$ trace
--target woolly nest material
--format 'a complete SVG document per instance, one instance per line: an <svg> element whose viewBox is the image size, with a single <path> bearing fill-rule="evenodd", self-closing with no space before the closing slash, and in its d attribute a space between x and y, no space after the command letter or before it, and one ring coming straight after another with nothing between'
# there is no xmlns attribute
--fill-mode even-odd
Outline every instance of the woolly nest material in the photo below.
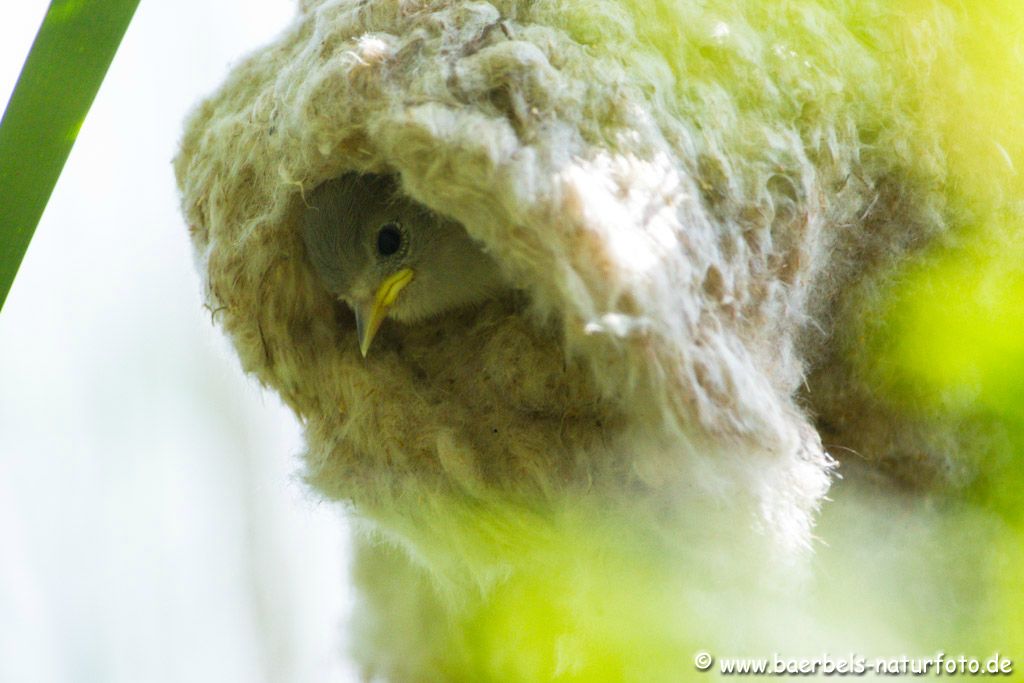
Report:
<svg viewBox="0 0 1024 683"><path fill-rule="evenodd" d="M470 0L306 0L285 34L235 67L226 83L191 114L175 169L210 308L233 342L245 369L278 392L305 426L308 481L394 535L425 562L472 551L471 535L503 543L500 510L549 510L578 494L643 508L677 526L690 517L739 509L748 526L784 552L807 545L816 507L829 486L832 463L813 420L829 425L831 439L850 444L866 431L875 461L897 458L891 424L866 427L857 414L892 420L857 381L847 360L856 330L844 328L872 297L872 277L941 231L957 217L941 186L948 173L938 123L921 124L920 111L930 105L913 79L945 59L934 47L954 40L959 20L952 2L919 2L912 37L896 28L910 23L886 2L681 2ZM304 192L349 171L395 174L406 194L458 222L494 256L518 294L413 327L387 322L366 361L360 357L352 316L317 281L299 238ZM941 474L946 462L918 450L917 468Z"/></svg>

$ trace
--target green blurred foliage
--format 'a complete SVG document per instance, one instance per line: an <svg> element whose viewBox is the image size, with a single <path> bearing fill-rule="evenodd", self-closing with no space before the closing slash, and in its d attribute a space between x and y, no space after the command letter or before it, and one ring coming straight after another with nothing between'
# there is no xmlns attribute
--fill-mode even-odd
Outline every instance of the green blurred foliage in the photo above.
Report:
<svg viewBox="0 0 1024 683"><path fill-rule="evenodd" d="M989 514L966 523L956 500L950 504L945 544L977 559L976 565L984 567L976 578L980 628L962 633L964 639L986 647L998 646L1019 654L1024 650L1024 504L1024 248L1024 220L1017 212L999 211L959 233L894 278L882 298L887 302L878 319L869 325L870 375L880 394L907 412L929 411L986 434L976 451L957 454L968 461L973 476L959 504ZM940 596L941 584L932 588Z"/></svg>

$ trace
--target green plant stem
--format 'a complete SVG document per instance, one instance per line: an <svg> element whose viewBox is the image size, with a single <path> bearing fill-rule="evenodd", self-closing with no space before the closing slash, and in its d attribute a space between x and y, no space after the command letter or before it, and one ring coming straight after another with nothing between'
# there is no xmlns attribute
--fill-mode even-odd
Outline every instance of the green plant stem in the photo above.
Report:
<svg viewBox="0 0 1024 683"><path fill-rule="evenodd" d="M0 309L3 304L37 225L85 118L140 0L52 0L0 123Z"/></svg>

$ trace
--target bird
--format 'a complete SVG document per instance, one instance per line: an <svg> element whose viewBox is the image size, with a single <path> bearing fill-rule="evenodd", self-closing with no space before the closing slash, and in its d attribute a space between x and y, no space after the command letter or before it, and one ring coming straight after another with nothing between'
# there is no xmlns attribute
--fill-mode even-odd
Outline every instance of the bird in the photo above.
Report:
<svg viewBox="0 0 1024 683"><path fill-rule="evenodd" d="M302 236L312 267L327 290L350 307L355 316L360 352L365 359L378 330L386 318L410 325L454 310L481 304L508 287L496 262L460 223L441 215L402 193L394 175L349 173L319 184L308 196L302 222Z"/></svg>

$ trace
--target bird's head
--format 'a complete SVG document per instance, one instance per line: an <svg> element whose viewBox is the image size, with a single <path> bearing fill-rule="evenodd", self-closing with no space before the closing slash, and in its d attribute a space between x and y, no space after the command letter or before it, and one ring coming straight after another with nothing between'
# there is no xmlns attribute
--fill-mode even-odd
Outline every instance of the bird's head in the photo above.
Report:
<svg viewBox="0 0 1024 683"><path fill-rule="evenodd" d="M355 315L361 352L365 356L380 325L387 316L402 322L416 322L456 308L482 302L504 287L497 265L458 223L442 217L400 193L393 177L373 174L348 174L322 184L309 195L303 221L303 237L311 262L327 290L350 306Z"/></svg>

